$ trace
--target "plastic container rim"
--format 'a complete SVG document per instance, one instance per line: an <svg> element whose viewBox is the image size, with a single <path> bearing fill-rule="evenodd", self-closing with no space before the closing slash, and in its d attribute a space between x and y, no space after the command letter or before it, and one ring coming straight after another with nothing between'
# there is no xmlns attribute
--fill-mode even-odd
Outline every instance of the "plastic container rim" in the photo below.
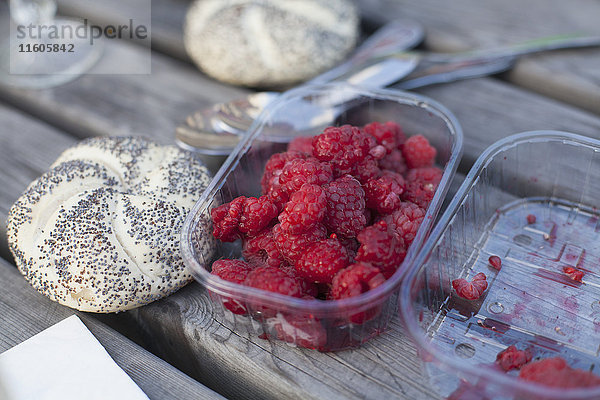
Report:
<svg viewBox="0 0 600 400"><path fill-rule="evenodd" d="M210 291L235 298L262 302L266 305L274 306L281 305L289 309L295 309L325 314L330 312L339 313L341 308L350 308L354 311L361 311L360 307L372 307L377 300L382 300L398 287L410 264L410 259L416 255L417 247L411 247L406 256L404 267L400 269L380 286L358 296L334 301L310 300L290 297L226 281L212 275L198 263L194 256L190 238L196 222L196 217L201 211L202 206L215 196L224 183L227 176L234 170L240 159L259 135L264 124L282 106L292 99L337 90L347 90L355 92L359 96L371 96L381 100L388 100L425 109L443 120L453 139L450 156L443 172L441 190L437 190L424 218L430 221L439 209L455 172L462 154L463 136L462 129L455 116L443 105L427 97L395 89L372 89L343 83L311 85L291 90L285 93L269 105L258 117L215 175L212 181L191 210L184 222L180 236L180 247L183 260L193 273L194 277ZM413 243L422 243L427 231L420 228ZM433 222L430 222L428 232L433 228Z"/></svg>
<svg viewBox="0 0 600 400"><path fill-rule="evenodd" d="M490 163L497 154L523 143L556 141L597 147L600 152L600 140L564 131L552 130L536 130L514 134L497 141L484 150L475 162L452 200L432 231L428 240L415 257L410 261L414 264L408 266L406 276L401 286L399 298L401 318L410 336L416 344L434 358L445 368L449 370L456 370L476 378L484 378L500 385L509 385L515 387L520 391L527 392L544 397L563 399L590 398L590 396L600 396L600 386L593 388L579 388L575 389L553 388L539 384L522 381L515 377L486 368L468 365L455 358L438 351L422 333L422 329L413 322L417 317L413 308L407 306L411 301L411 291L412 283L425 263L450 222L483 169Z"/></svg>

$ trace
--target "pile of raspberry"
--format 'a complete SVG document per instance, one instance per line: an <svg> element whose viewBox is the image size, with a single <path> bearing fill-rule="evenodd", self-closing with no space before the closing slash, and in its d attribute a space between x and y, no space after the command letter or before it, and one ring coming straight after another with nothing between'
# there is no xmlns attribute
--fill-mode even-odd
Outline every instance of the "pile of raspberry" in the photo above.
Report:
<svg viewBox="0 0 600 400"><path fill-rule="evenodd" d="M356 296L378 286L391 277L404 260L408 248L415 236L442 176L442 170L434 166L436 150L423 135L417 135L407 138L398 124L373 122L362 127L348 125L326 128L318 137L298 137L290 143L286 152L274 154L267 162L261 181L262 195L258 198L241 196L212 210L213 235L223 242L242 241L244 260L219 260L213 264L212 273L227 281L299 298L333 300ZM232 312L242 314L247 311L243 305L233 300L225 304ZM364 322L367 314L352 319L356 323Z"/></svg>

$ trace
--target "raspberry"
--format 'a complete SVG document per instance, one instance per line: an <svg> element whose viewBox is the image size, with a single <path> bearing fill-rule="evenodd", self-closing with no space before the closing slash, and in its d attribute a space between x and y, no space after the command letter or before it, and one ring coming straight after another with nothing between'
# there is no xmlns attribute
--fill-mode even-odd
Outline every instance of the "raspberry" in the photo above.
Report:
<svg viewBox="0 0 600 400"><path fill-rule="evenodd" d="M303 159L307 157L305 153L294 151L288 151L286 152L273 154L266 163L264 172L261 181L261 185L263 192L263 194L267 194L271 185L273 178L279 175L283 169L286 163L294 159Z"/></svg>
<svg viewBox="0 0 600 400"><path fill-rule="evenodd" d="M283 230L280 224L276 224L273 229L273 238L278 249L285 259L291 263L295 263L298 258L302 255L308 245L312 243L327 237L327 231L324 225L318 224L312 229L304 233L298 234L293 234Z"/></svg>
<svg viewBox="0 0 600 400"><path fill-rule="evenodd" d="M242 214L239 221L239 231L250 236L256 235L271 223L278 216L278 208L268 196L262 196L259 198L250 197L245 200Z"/></svg>
<svg viewBox="0 0 600 400"><path fill-rule="evenodd" d="M296 344L297 346L312 349L322 349L326 345L327 339L327 332L321 323L314 317L310 315L295 315L289 314L285 316L280 314L275 318L268 320L268 323L272 325L276 332L277 338L286 342Z"/></svg>
<svg viewBox="0 0 600 400"><path fill-rule="evenodd" d="M321 283L331 283L334 275L340 270L344 268L351 262L346 248L336 239L325 239L308 245L304 253L298 260L295 265L296 271L299 276L309 281Z"/></svg>
<svg viewBox="0 0 600 400"><path fill-rule="evenodd" d="M437 152L435 148L431 146L428 140L423 135L416 135L407 139L402 148L402 152L407 165L410 168L414 168L432 166L434 163Z"/></svg>
<svg viewBox="0 0 600 400"><path fill-rule="evenodd" d="M349 237L351 238L340 236L335 235L337 234L331 234L330 237L333 238L338 239L341 244L345 247L351 260L355 260L354 259L360 246L360 243L355 239L357 238Z"/></svg>
<svg viewBox="0 0 600 400"><path fill-rule="evenodd" d="M279 183L279 176L274 176L271 181L270 186L267 190L266 194L277 208L279 213L283 208L289 199L289 195L285 187Z"/></svg>
<svg viewBox="0 0 600 400"><path fill-rule="evenodd" d="M211 274L218 276L222 279L239 284L242 284L246 278L248 274L254 267L253 265L242 260L222 259L213 262L212 267Z"/></svg>
<svg viewBox="0 0 600 400"><path fill-rule="evenodd" d="M491 266L495 269L499 271L501 269L502 263L501 258L495 255L493 255L489 257L488 261L490 265Z"/></svg>
<svg viewBox="0 0 600 400"><path fill-rule="evenodd" d="M423 220L426 213L426 211L414 203L406 202L402 202L396 211L395 211L384 219L403 239L407 247L412 243Z"/></svg>
<svg viewBox="0 0 600 400"><path fill-rule="evenodd" d="M232 242L242 236L239 230L239 222L242 216L246 197L241 196L228 203L222 205L211 210L211 216L213 224L213 233L214 237L225 242Z"/></svg>
<svg viewBox="0 0 600 400"><path fill-rule="evenodd" d="M526 217L527 223L530 224L535 224L536 222L536 216L532 214L528 214Z"/></svg>
<svg viewBox="0 0 600 400"><path fill-rule="evenodd" d="M367 224L366 218L364 213L365 207L365 193L359 182L354 178L348 175L346 175L337 179L324 187L327 198L327 210L324 222L329 230L343 236L350 237L355 237Z"/></svg>
<svg viewBox="0 0 600 400"><path fill-rule="evenodd" d="M442 176L442 171L436 167L425 167L411 170L407 173L405 190L402 196L403 200L409 201L415 203L424 209L426 209L433 198Z"/></svg>
<svg viewBox="0 0 600 400"><path fill-rule="evenodd" d="M391 277L403 261L406 255L406 248L402 238L395 234L390 228L385 221L381 221L376 224L366 228L358 234L357 239L361 244L356 256L356 261L369 263L379 268L386 279Z"/></svg>
<svg viewBox="0 0 600 400"><path fill-rule="evenodd" d="M276 267L282 266L285 262L277 247L273 238L272 230L269 227L254 237L248 237L243 240L243 245L242 254L245 259L256 265L266 265Z"/></svg>
<svg viewBox="0 0 600 400"><path fill-rule="evenodd" d="M300 282L281 269L275 267L265 266L259 266L249 272L245 280L245 284L248 286L284 295L295 297L302 297L303 291Z"/></svg>
<svg viewBox="0 0 600 400"><path fill-rule="evenodd" d="M524 365L531 361L532 355L529 350L518 350L513 344L501 352L497 354L496 361L504 371L508 371L521 368Z"/></svg>
<svg viewBox="0 0 600 400"><path fill-rule="evenodd" d="M282 229L291 233L299 233L306 232L322 221L325 215L327 207L327 197L324 190L319 186L312 184L305 184L302 188L293 194L278 218Z"/></svg>
<svg viewBox="0 0 600 400"><path fill-rule="evenodd" d="M367 207L373 209L382 214L389 214L399 207L401 202L400 195L403 193L405 184L404 179L400 174L389 171L385 171L382 176L376 179L369 180L364 186Z"/></svg>
<svg viewBox="0 0 600 400"><path fill-rule="evenodd" d="M289 276L296 280L300 286L302 290L302 298L313 299L318 295L318 287L316 283L304 279L298 275L296 269L292 266L288 264L284 264L279 268Z"/></svg>
<svg viewBox="0 0 600 400"><path fill-rule="evenodd" d="M329 127L325 129L323 133L317 136L313 140L313 154L318 160L332 163L335 175L339 176L351 173L352 168L355 164L359 163L369 156L372 149L377 145L375 139L371 136L357 128L349 125L344 125L340 127Z"/></svg>
<svg viewBox="0 0 600 400"><path fill-rule="evenodd" d="M403 174L407 171L407 166L401 151L397 149L394 149L382 159L379 162L379 167L383 170L388 170Z"/></svg>
<svg viewBox="0 0 600 400"><path fill-rule="evenodd" d="M455 290L457 295L468 300L475 300L479 298L487 288L488 285L485 274L481 273L477 273L473 278L471 282L469 282L462 278L453 280L452 285Z"/></svg>
<svg viewBox="0 0 600 400"><path fill-rule="evenodd" d="M288 145L287 151L297 151L308 155L312 155L312 145L313 137L306 137L300 136L293 139Z"/></svg>
<svg viewBox="0 0 600 400"><path fill-rule="evenodd" d="M242 260L236 260L223 259L215 261L212 265L212 269L211 274L215 275L227 281L239 284L243 284L248 275L254 266ZM225 307L235 314L241 315L246 314L247 310L245 306L236 299L220 296Z"/></svg>
<svg viewBox="0 0 600 400"><path fill-rule="evenodd" d="M399 137L402 133L400 126L395 123L390 121L383 124L379 122L373 122L364 126L363 128L365 132L371 135L376 139L377 143L383 146L389 154L393 149L396 149L399 143L397 141Z"/></svg>
<svg viewBox="0 0 600 400"><path fill-rule="evenodd" d="M582 282L582 279L584 275L583 271L577 269L572 267L566 266L564 268L563 266L563 271L567 276L573 280L578 282Z"/></svg>
<svg viewBox="0 0 600 400"><path fill-rule="evenodd" d="M437 187L442 178L443 172L440 168L436 167L421 167L409 170L406 176L406 180L409 182L419 181L425 183L429 183L433 184Z"/></svg>
<svg viewBox="0 0 600 400"><path fill-rule="evenodd" d="M519 374L519 378L528 381L552 387L570 388L587 387L600 385L600 378L591 372L579 369L575 369L568 366L565 360L559 357L545 359L527 364L522 367Z"/></svg>
<svg viewBox="0 0 600 400"><path fill-rule="evenodd" d="M333 173L330 165L321 162L315 159L295 159L286 163L279 176L279 183L285 187L288 193L293 194L291 193L298 191L305 183L319 185L325 184L333 180Z"/></svg>
<svg viewBox="0 0 600 400"><path fill-rule="evenodd" d="M337 272L333 279L330 297L335 300L343 299L357 296L379 286L385 282L385 278L379 269L367 263L359 262ZM379 307L375 307L353 314L349 316L350 321L356 324L361 324L373 318L379 311Z"/></svg>
<svg viewBox="0 0 600 400"><path fill-rule="evenodd" d="M361 183L365 183L370 180L379 177L381 174L381 170L379 167L379 162L371 156L368 156L360 162L356 164L352 167L351 175L358 179Z"/></svg>

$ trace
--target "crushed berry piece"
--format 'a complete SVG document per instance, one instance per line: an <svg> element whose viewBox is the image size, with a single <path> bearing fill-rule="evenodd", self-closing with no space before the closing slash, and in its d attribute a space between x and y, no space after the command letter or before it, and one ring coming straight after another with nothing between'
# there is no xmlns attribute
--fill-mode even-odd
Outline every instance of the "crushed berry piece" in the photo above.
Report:
<svg viewBox="0 0 600 400"><path fill-rule="evenodd" d="M256 235L266 227L270 225L273 220L278 216L278 207L273 202L269 196L262 196L259 198L250 197L245 200L242 214L239 221L239 231L250 236Z"/></svg>
<svg viewBox="0 0 600 400"><path fill-rule="evenodd" d="M416 204L409 202L402 202L398 208L391 214L385 217L385 221L402 237L407 247L412 243L424 218L426 214L425 210Z"/></svg>
<svg viewBox="0 0 600 400"><path fill-rule="evenodd" d="M400 196L404 191L405 184L404 179L400 174L390 171L384 171L381 177L374 179L368 181L364 186L367 207L373 209L382 214L388 214L392 212L400 206L401 200Z"/></svg>
<svg viewBox="0 0 600 400"><path fill-rule="evenodd" d="M371 149L377 145L374 138L370 135L364 132L359 128L348 125L344 125L339 127L329 127L325 129L323 133L317 136L313 140L313 154L318 160L331 163L336 176L344 175L352 172L352 167L356 164L361 163L366 157L370 156Z"/></svg>
<svg viewBox="0 0 600 400"><path fill-rule="evenodd" d="M357 296L379 286L385 282L385 278L379 269L367 263L359 262L337 272L333 280L330 295L332 299L342 299ZM379 311L379 307L374 307L363 311L349 315L349 320L356 324L361 324L373 318Z"/></svg>
<svg viewBox="0 0 600 400"><path fill-rule="evenodd" d="M396 172L401 174L405 174L408 168L407 169L406 163L403 156L401 151L397 149L394 149L382 159L379 162L379 167L383 170L388 170Z"/></svg>
<svg viewBox="0 0 600 400"><path fill-rule="evenodd" d="M583 271L577 269L569 266L565 266L564 268L563 266L563 272L573 280L578 282L582 282L582 279L584 275Z"/></svg>
<svg viewBox="0 0 600 400"><path fill-rule="evenodd" d="M509 371L514 369L518 369L532 360L532 353L528 350L518 350L513 344L504 350L497 354L496 363L505 371Z"/></svg>
<svg viewBox="0 0 600 400"><path fill-rule="evenodd" d="M285 186L287 192L291 194L297 191L305 184L314 184L319 186L327 183L333 181L333 173L330 165L326 163L323 163L315 159L310 158L308 159L295 159L287 162L283 168L279 177L279 183Z"/></svg>
<svg viewBox="0 0 600 400"><path fill-rule="evenodd" d="M364 212L365 208L365 193L360 183L350 175L346 175L337 179L324 187L327 198L327 209L324 222L328 229L342 236L351 237L355 237L367 224L367 220Z"/></svg>
<svg viewBox="0 0 600 400"><path fill-rule="evenodd" d="M491 266L495 269L499 271L501 270L502 265L502 261L499 256L493 255L489 257L488 261Z"/></svg>
<svg viewBox="0 0 600 400"><path fill-rule="evenodd" d="M305 184L302 188L293 194L278 218L281 225L281 229L296 234L309 231L324 219L327 208L327 197L325 192L320 186L313 184Z"/></svg>
<svg viewBox="0 0 600 400"><path fill-rule="evenodd" d="M600 385L600 377L589 371L579 369L571 368L563 358L559 357L554 357L541 360L524 365L519 372L519 378L528 381L552 387L569 388L573 388L588 387Z"/></svg>
<svg viewBox="0 0 600 400"><path fill-rule="evenodd" d="M368 227L358 234L357 238L361 245L355 258L357 262L362 262L369 263L379 268L387 280L391 277L402 263L406 255L406 248L403 239L392 230L385 221L381 221L376 224Z"/></svg>
<svg viewBox="0 0 600 400"><path fill-rule="evenodd" d="M477 273L470 282L463 278L452 280L452 285L458 296L459 296L468 300L475 300L479 298L487 288L488 284L484 273Z"/></svg>
<svg viewBox="0 0 600 400"><path fill-rule="evenodd" d="M241 237L242 235L239 229L239 223L242 216L246 197L240 196L230 202L217 207L211 210L211 216L213 224L213 234L215 238L225 242L232 242Z"/></svg>
<svg viewBox="0 0 600 400"><path fill-rule="evenodd" d="M437 152L435 148L431 146L427 138L421 135L416 135L407 139L402 148L402 152L407 165L410 169L415 168L433 166Z"/></svg>
<svg viewBox="0 0 600 400"><path fill-rule="evenodd" d="M244 284L245 280L250 272L254 269L253 265L241 260L220 259L214 262L212 266L211 274L215 275L224 280L238 284ZM228 298L224 296L220 296L225 307L235 314L244 315L247 311L246 307L239 301L232 298Z"/></svg>
<svg viewBox="0 0 600 400"><path fill-rule="evenodd" d="M532 214L528 214L526 217L527 223L530 224L535 224L536 222L536 216Z"/></svg>
<svg viewBox="0 0 600 400"><path fill-rule="evenodd" d="M331 283L335 274L340 270L348 266L350 262L350 258L347 249L336 239L329 238L308 245L304 254L298 260L295 265L296 271L299 276L311 282L326 283Z"/></svg>
<svg viewBox="0 0 600 400"><path fill-rule="evenodd" d="M275 267L279 267L285 264L284 258L280 253L273 238L272 230L271 228L267 228L257 235L253 237L248 237L244 238L242 252L243 257L250 262L256 265L266 265Z"/></svg>
<svg viewBox="0 0 600 400"><path fill-rule="evenodd" d="M291 263L295 263L298 258L303 254L307 246L312 243L318 241L327 237L327 230L324 225L318 224L310 230L304 233L297 234L293 234L282 229L280 224L276 224L273 229L273 238L278 249L285 259Z"/></svg>
<svg viewBox="0 0 600 400"><path fill-rule="evenodd" d="M312 145L313 137L308 137L300 136L293 139L288 145L287 151L297 151L308 155L312 155Z"/></svg>

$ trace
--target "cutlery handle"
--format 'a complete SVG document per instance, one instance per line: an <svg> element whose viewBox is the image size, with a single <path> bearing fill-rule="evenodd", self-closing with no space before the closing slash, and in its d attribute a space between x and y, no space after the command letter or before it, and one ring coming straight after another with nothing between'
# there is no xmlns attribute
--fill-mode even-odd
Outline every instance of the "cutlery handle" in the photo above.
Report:
<svg viewBox="0 0 600 400"><path fill-rule="evenodd" d="M452 54L420 53L413 52L413 54L420 55L421 59L414 71L393 87L407 90L434 84L445 83L463 79L486 76L505 71L512 67L519 56L546 51L562 49L600 46L600 36L562 35L536 39L524 42L492 49L484 49Z"/></svg>
<svg viewBox="0 0 600 400"><path fill-rule="evenodd" d="M369 37L359 46L348 60L328 71L306 82L305 84L320 84L340 80L346 80L368 65L369 60L378 60L387 55L395 54L406 50L415 46L423 39L424 31L421 25L415 21L405 20L395 20L386 24L375 32Z"/></svg>
<svg viewBox="0 0 600 400"><path fill-rule="evenodd" d="M553 50L576 48L593 47L600 46L600 36L568 35L559 35L535 39L519 43L491 49L481 49L453 54L442 54L428 53L423 57L433 62L450 62L486 58L490 58L513 57Z"/></svg>

